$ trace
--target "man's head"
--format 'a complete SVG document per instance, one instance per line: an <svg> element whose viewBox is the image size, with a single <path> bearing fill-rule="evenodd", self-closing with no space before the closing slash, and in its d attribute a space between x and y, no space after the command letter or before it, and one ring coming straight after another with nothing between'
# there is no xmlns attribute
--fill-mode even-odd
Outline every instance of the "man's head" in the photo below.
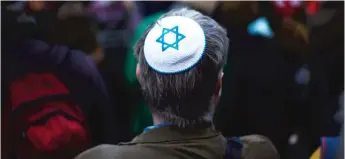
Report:
<svg viewBox="0 0 345 159"><path fill-rule="evenodd" d="M59 8L57 20L51 32L50 41L55 44L61 44L69 46L70 48L80 50L84 52L89 56L96 62L98 63L102 61L104 57L103 51L98 43L97 38L97 29L98 31L97 25L95 21L89 17L83 4L76 2L70 2L66 3Z"/></svg>
<svg viewBox="0 0 345 159"><path fill-rule="evenodd" d="M226 62L229 42L225 30L211 18L193 10L183 8L170 11L164 15L154 24L149 27L135 46L135 53L138 59L137 74L138 80L141 86L144 97L154 115L165 122L181 126L211 122L213 113L220 96L223 75L222 68ZM168 41L175 37L168 36L160 37L168 33L167 28L172 32L176 33L176 39L180 43L171 45L163 44L164 40ZM154 32L162 32L162 35L156 36ZM157 53L158 48L163 50Z"/></svg>
<svg viewBox="0 0 345 159"><path fill-rule="evenodd" d="M85 16L73 16L75 17L70 17L63 19L59 19L56 23L52 30L50 38L50 42L54 44L59 44L66 45L72 49L81 50L97 62L103 61L103 52L99 45L97 41L96 33L97 29L89 17Z"/></svg>

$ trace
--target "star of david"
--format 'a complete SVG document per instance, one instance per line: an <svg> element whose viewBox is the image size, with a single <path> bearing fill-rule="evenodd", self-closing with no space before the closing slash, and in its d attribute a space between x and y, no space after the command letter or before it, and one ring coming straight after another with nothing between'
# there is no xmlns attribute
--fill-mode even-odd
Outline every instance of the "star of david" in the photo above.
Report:
<svg viewBox="0 0 345 159"><path fill-rule="evenodd" d="M162 44L162 52L163 52L169 48L173 48L177 50L179 49L179 43L182 39L186 38L184 37L186 36L178 32L178 26L176 26L170 29L166 28L163 28L162 33L162 35L155 41ZM166 42L165 42L164 38L166 34L171 33L169 32L174 33L176 38L174 43L170 44Z"/></svg>

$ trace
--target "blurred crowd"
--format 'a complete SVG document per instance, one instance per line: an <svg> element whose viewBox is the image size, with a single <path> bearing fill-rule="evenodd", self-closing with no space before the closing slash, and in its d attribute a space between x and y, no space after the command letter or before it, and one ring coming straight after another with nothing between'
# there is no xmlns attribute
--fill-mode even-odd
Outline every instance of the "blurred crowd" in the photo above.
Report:
<svg viewBox="0 0 345 159"><path fill-rule="evenodd" d="M73 97L86 113L82 115L76 113L69 118L88 118L91 122L90 131L93 135L88 142L82 143L86 148L88 144L95 145L105 143L113 144L129 141L153 123L150 111L144 101L136 75L137 60L134 54L133 46L145 32L146 28L156 21L160 16L174 8L189 7L213 18L227 30L230 43L227 62L224 71L222 94L214 119L215 128L225 136L242 136L250 134L264 135L271 140L283 159L309 159L322 144L323 138L339 137L343 126L344 70L344 2L320 1L206 1L202 2L194 1L86 1L80 2L56 1L23 1L17 2L1 1L2 72L2 146L8 145L1 153L9 152L4 158L33 158L24 156L34 151L26 142L20 149L17 143L24 139L17 139L14 135L17 129L22 129L20 121L35 120L27 112L39 111L42 107L32 110L27 107L36 102L25 102L25 108L17 108L23 101L16 101L17 105L13 106L13 95L21 94L9 91L14 87L13 82L25 72L36 70L54 69L71 92ZM266 34L258 27L253 33L249 29L260 18L265 18ZM24 123L26 134L33 133L38 137L49 138L39 133L44 129L36 132ZM54 140L42 145L34 145L43 149ZM45 64L56 64L57 68L49 68ZM25 55L12 53L26 51ZM37 125L40 123L36 121L27 125ZM45 55L36 59L37 54ZM94 67L87 63L95 63ZM7 107L11 102L13 107ZM71 151L67 148L61 151ZM31 96L38 94L31 92ZM23 137L25 132L20 132ZM53 145L48 148L54 149Z"/></svg>

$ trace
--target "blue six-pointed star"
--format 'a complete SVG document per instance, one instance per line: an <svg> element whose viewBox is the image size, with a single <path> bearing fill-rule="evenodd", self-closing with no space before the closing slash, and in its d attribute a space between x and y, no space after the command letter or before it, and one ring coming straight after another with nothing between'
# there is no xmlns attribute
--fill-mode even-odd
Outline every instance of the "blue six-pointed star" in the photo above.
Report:
<svg viewBox="0 0 345 159"><path fill-rule="evenodd" d="M155 41L162 44L162 52L163 52L169 48L173 48L177 50L179 49L179 43L182 39L186 38L184 37L186 36L178 32L179 28L180 27L176 26L170 29L166 28L163 28L162 33L162 35ZM165 42L164 38L166 34L170 33L170 32L175 34L175 36L176 38L174 43L170 44L166 42Z"/></svg>

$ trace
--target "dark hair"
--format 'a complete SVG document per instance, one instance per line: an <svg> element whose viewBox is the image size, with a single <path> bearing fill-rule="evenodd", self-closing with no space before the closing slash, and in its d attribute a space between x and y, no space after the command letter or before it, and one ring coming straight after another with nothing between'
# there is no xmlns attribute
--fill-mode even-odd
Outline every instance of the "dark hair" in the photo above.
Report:
<svg viewBox="0 0 345 159"><path fill-rule="evenodd" d="M60 19L56 21L55 25L51 31L51 35L49 38L49 42L56 44L59 44L66 45L71 48L80 50L86 53L86 54L90 54L98 47L97 40L95 23L87 16L72 16L74 17L69 17L65 19Z"/></svg>

